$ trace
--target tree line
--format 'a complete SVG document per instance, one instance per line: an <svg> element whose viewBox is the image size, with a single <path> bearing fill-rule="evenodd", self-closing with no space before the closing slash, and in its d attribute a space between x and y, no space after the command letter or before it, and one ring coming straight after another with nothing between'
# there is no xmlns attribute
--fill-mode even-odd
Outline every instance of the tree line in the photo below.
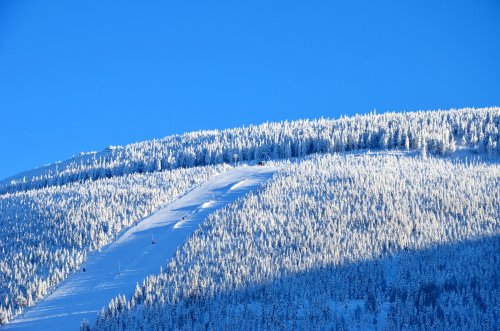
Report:
<svg viewBox="0 0 500 331"><path fill-rule="evenodd" d="M416 150L425 155L429 153L442 155L449 154L460 148L465 148L481 153L496 155L500 152L500 108L466 109L443 111L428 111L358 115L335 120L329 119L305 120L263 123L262 125L223 130L201 131L171 136L158 140L146 141L119 147L110 147L100 152L86 153L66 161L23 173L0 183L0 193L19 191L74 182L121 176L126 174L152 172L187 167L263 159L284 159L309 155L315 153L326 153L350 151L364 149L395 149Z"/></svg>

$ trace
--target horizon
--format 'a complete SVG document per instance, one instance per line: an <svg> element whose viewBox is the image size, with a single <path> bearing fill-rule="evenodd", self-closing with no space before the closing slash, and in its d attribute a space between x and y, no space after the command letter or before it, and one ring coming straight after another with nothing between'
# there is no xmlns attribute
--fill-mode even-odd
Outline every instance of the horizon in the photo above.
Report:
<svg viewBox="0 0 500 331"><path fill-rule="evenodd" d="M364 117L383 116L389 114L398 115L396 114L425 113L445 112L445 113L465 111L469 110L472 111L496 110L500 109L500 106L493 106L480 108L474 107L455 108L445 109L436 109L408 111L399 112L395 111L379 112L375 109L369 112L363 114L343 115L336 117L298 118L300 119L273 121L266 121L261 123L244 125L237 127L218 129L204 129L169 135L164 137L127 143L122 145L108 145L100 150L88 151L82 151L78 153L61 160L56 161L45 164L29 169L24 170L16 174L0 179L0 182L4 182L10 179L14 179L24 174L28 174L33 171L47 167L64 163L83 156L90 155L94 155L105 151L109 149L124 148L128 146L149 142L159 141L167 139L171 137L180 137L194 133L210 134L214 134L227 131L246 129L250 127L257 127L271 123L282 123L286 122L292 124L298 122L312 122L324 120L334 122L346 119L353 119L356 117ZM370 147L367 152L370 152Z"/></svg>
<svg viewBox="0 0 500 331"><path fill-rule="evenodd" d="M311 121L315 121L323 119L326 120L340 120L347 117L381 115L391 113L395 113L427 112L450 111L465 109L477 109L500 108L500 106L494 106L478 107L449 108L449 109L426 109L403 111L390 111L380 112L375 109L365 113L355 113L350 115L342 114L336 117L323 117L307 118L287 119L275 121L268 121L257 123L244 124L240 126L229 127L225 128L201 129L179 133L173 133L169 135L157 138L135 141L119 145L107 145L99 150L80 151L63 159L49 162L29 169L25 169L6 177L0 178L0 181L4 181L21 174L27 172L55 164L59 164L82 155L98 153L110 147L119 148L147 141L152 141L165 139L174 136L181 136L185 134L203 132L222 131L263 125L269 123L305 121L306 120Z"/></svg>

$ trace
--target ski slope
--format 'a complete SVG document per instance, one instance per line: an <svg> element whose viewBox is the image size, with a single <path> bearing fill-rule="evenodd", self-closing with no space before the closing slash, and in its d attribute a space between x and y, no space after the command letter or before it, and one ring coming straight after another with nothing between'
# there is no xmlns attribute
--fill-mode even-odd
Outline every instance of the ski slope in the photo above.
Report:
<svg viewBox="0 0 500 331"><path fill-rule="evenodd" d="M277 168L271 165L261 166L251 166L243 165L218 176L194 189L167 206L161 208L153 214L127 230L113 243L105 247L99 252L90 255L86 263L82 265L81 270L73 274L60 284L54 292L3 327L2 330L78 330L81 321L86 318L92 325L98 312L119 294L132 295L136 285L149 275L158 273L163 265L174 255L176 250L209 214L255 189L272 176Z"/></svg>

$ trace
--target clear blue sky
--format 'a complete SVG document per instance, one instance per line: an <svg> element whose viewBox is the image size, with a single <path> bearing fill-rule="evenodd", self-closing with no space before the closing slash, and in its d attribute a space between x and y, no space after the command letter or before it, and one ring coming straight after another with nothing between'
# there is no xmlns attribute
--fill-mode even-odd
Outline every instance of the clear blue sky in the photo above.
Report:
<svg viewBox="0 0 500 331"><path fill-rule="evenodd" d="M200 129L223 128L288 119L323 117L338 117L343 114L365 113L375 109L379 112L474 106L478 107L500 105L500 0L451 1L165 1L46 1L0 0L0 178L47 163L65 159L81 151L100 150L110 144L117 145Z"/></svg>

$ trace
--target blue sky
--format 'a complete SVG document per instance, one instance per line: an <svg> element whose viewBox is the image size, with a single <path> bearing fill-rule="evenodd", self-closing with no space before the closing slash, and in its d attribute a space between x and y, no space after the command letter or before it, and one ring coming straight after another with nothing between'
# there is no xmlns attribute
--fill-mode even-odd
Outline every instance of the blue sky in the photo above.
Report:
<svg viewBox="0 0 500 331"><path fill-rule="evenodd" d="M65 159L81 151L100 150L109 145L119 145L200 129L224 128L287 119L333 117L358 113L431 109L472 106L479 107L500 105L500 2L495 0L455 1L110 1L44 1L2 0L0 4L0 153L0 179L46 163Z"/></svg>

